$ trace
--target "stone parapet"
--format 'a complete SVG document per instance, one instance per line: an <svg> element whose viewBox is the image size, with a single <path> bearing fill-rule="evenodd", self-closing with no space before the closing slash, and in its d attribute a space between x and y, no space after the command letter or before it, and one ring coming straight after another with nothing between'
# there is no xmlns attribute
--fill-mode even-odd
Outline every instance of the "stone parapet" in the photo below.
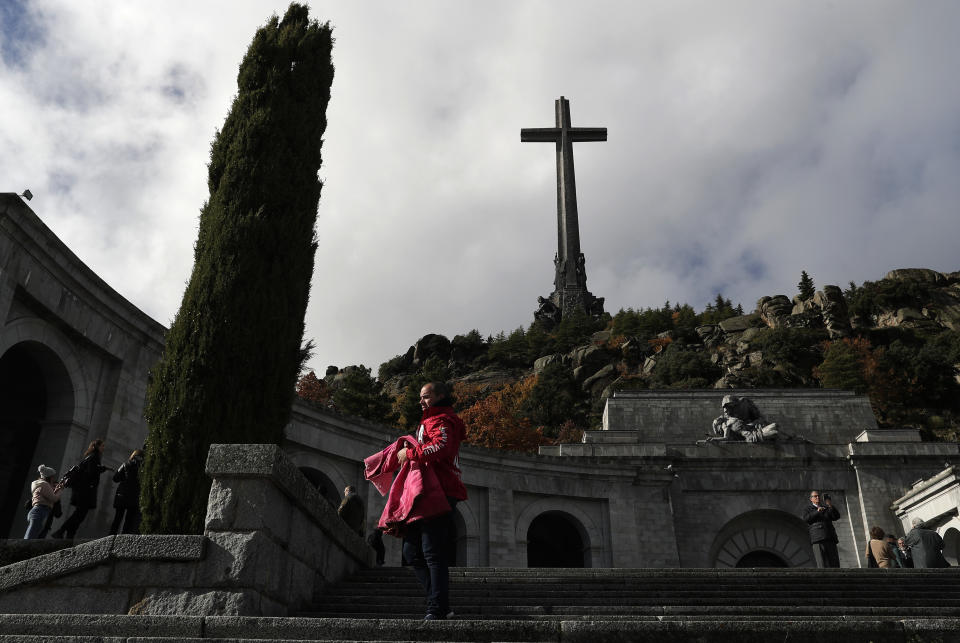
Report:
<svg viewBox="0 0 960 643"><path fill-rule="evenodd" d="M276 445L212 445L206 469L213 479L204 535L120 535L91 541L0 568L0 613L27 614L41 606L53 613L160 615L286 616L310 603L324 586L375 562L373 551L339 519L334 509L317 492Z"/></svg>
<svg viewBox="0 0 960 643"><path fill-rule="evenodd" d="M721 402L724 395L748 397L754 402L767 422L776 422L783 437L808 441L818 444L846 444L865 431L878 431L869 398L845 391L824 389L725 389L721 390L691 390L619 391L607 400L603 415L603 431L636 431L639 435L638 442L689 444L712 436L712 421L722 413Z"/></svg>

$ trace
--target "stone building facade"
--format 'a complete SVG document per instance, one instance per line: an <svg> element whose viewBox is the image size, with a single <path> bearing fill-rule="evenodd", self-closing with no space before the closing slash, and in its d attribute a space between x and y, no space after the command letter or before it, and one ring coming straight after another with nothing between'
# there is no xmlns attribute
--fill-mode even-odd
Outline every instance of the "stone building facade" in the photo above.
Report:
<svg viewBox="0 0 960 643"><path fill-rule="evenodd" d="M0 533L22 537L26 525L22 505L41 462L62 472L77 462L91 439L107 439L106 463L116 467L143 443L146 434L142 412L149 370L161 354L165 329L113 290L66 247L16 194L0 194ZM110 520L112 484L101 484L100 511L87 519L87 529L106 534Z"/></svg>
<svg viewBox="0 0 960 643"><path fill-rule="evenodd" d="M674 567L812 566L812 552L800 513L810 488L830 493L843 516L837 525L842 566L861 567L860 549L870 525L902 533L900 508L890 504L944 468L944 462L960 457L960 444L920 442L915 431L879 431L866 398L840 391L810 390L621 392L607 401L602 430L588 432L582 443L543 448L540 455L522 455L464 446L460 460L470 499L457 507L456 564L482 566ZM161 355L164 328L114 292L62 244L15 194L0 194L0 375L4 398L0 410L0 435L6 460L0 480L0 526L8 537L21 537L26 525L21 505L40 461L63 471L76 461L88 441L99 436L107 439L105 463L115 467L145 441L146 429L142 416L149 369ZM338 501L344 485L355 484L366 504L368 523L375 522L385 502L362 477L362 460L396 438L386 427L296 404L282 447L287 456L332 504ZM707 441L723 394L749 395L768 421L778 423L782 439L755 443ZM114 485L104 478L97 508L77 535L85 538L107 534ZM388 564L399 564L399 543L388 537ZM932 508L914 502L911 510L917 516Z"/></svg>

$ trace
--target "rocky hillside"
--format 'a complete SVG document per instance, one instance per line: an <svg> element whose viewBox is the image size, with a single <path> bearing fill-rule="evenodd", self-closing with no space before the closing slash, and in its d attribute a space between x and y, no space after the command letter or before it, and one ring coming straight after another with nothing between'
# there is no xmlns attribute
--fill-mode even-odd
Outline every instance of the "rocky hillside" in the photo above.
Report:
<svg viewBox="0 0 960 643"><path fill-rule="evenodd" d="M381 419L403 427L416 420L415 390L424 379L445 378L456 382L463 413L497 394L497 411L531 427L539 427L546 441L559 433L562 425L584 428L596 425L605 399L616 390L628 388L714 388L825 387L853 389L869 395L881 426L918 426L931 438L956 439L960 416L960 272L946 274L924 269L891 270L882 280L847 287L825 286L808 297L779 295L760 297L754 311L744 315L721 297L700 314L685 304L637 311L629 310L599 319L566 320L549 332L534 325L484 339L475 331L451 339L428 334L402 354L381 365L376 382L368 371L371 389L382 401L375 413L391 408ZM328 370L324 382L334 404L347 379L357 379L356 367ZM483 422L487 415L478 412L476 421Z"/></svg>

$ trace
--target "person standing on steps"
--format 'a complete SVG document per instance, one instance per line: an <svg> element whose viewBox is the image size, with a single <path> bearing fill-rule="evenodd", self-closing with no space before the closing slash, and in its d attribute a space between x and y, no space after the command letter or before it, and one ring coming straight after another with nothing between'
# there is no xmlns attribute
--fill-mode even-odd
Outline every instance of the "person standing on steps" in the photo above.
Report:
<svg viewBox="0 0 960 643"><path fill-rule="evenodd" d="M138 534L141 515L139 504L140 489L139 476L139 471L143 462L143 453L142 449L135 449L129 459L119 467L113 477L114 482L118 483L113 504L115 511L115 516L110 531L111 535L119 533L122 524L122 534Z"/></svg>
<svg viewBox="0 0 960 643"><path fill-rule="evenodd" d="M408 460L423 467L430 467L434 472L451 508L447 513L410 524L403 538L403 557L413 569L426 594L427 602L426 620L440 620L452 617L449 602L449 562L448 541L453 529L453 512L457 503L467 499L467 491L462 481L459 466L459 448L466 435L465 424L454 412L450 386L443 382L428 382L420 390L420 404L423 412L417 435L418 448L402 448L397 453L397 460L401 465Z"/></svg>
<svg viewBox="0 0 960 643"><path fill-rule="evenodd" d="M365 517L365 506L356 489L353 485L345 486L344 492L344 496L338 509L338 515L348 526L351 530L362 536L364 535Z"/></svg>
<svg viewBox="0 0 960 643"><path fill-rule="evenodd" d="M809 502L804 508L802 516L807 524L811 543L818 568L840 568L839 556L837 548L838 538L832 522L840 519L840 513L832 504L830 496L826 494L821 495L819 491L815 490L810 493Z"/></svg>
<svg viewBox="0 0 960 643"><path fill-rule="evenodd" d="M925 528L925 523L920 517L915 517L912 521L912 529L907 534L904 540L906 546L910 549L915 568L940 568L951 567L942 554L943 539L936 531Z"/></svg>
<svg viewBox="0 0 960 643"><path fill-rule="evenodd" d="M59 500L63 484L58 483L54 486L53 481L56 475L56 470L41 463L38 468L39 478L31 483L31 507L27 515L28 525L24 539L31 539L42 538L42 530L48 517L52 512L54 506Z"/></svg>
<svg viewBox="0 0 960 643"><path fill-rule="evenodd" d="M103 439L96 439L90 443L83 455L82 461L67 472L65 483L71 490L71 503L74 507L74 511L52 535L53 538L60 538L73 539L80 525L90 510L96 508L97 500L97 493L101 473L111 469L101 464L105 443Z"/></svg>

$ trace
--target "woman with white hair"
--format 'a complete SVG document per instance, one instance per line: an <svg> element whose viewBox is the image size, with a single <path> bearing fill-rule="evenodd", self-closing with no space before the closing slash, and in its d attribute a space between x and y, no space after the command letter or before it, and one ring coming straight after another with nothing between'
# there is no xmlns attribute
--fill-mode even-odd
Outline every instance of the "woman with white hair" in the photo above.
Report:
<svg viewBox="0 0 960 643"><path fill-rule="evenodd" d="M55 503L59 501L62 488L62 483L57 483L55 487L52 483L56 475L56 470L41 463L38 468L39 478L31 483L31 507L27 515L28 526L24 539L32 539L39 538L47 518L52 511Z"/></svg>

